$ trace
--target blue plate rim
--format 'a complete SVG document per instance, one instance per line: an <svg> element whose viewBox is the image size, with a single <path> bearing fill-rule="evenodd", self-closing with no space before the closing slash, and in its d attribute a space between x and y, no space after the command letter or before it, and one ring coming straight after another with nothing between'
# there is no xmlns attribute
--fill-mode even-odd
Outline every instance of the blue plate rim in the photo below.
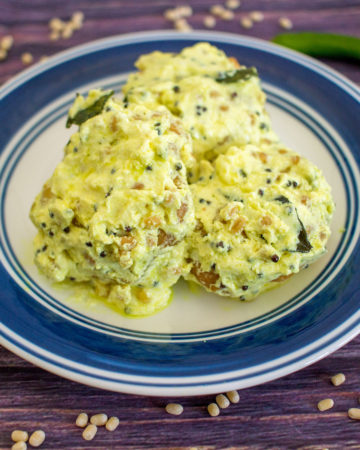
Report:
<svg viewBox="0 0 360 450"><path fill-rule="evenodd" d="M159 32L155 31L149 32L133 33L106 38L90 42L59 53L44 63L39 64L24 71L16 77L4 84L0 90L0 99L7 94L7 91L11 88L10 92L17 86L22 84L26 78L36 75L39 68L44 70L57 66L64 57L67 62L73 58L66 58L72 55L77 58L76 52L80 50L84 55L88 51L95 51L94 45L105 45L111 42L115 46L125 40L138 39L142 41L150 37L159 40L171 37L177 40L197 39L206 40L218 40L226 43L227 39L237 39L239 44L260 43L270 53L274 53L274 47L278 47L285 58L291 55L296 55L296 63L307 62L311 63L310 70L314 70L314 65L341 80L353 91L352 96L360 97L360 92L356 85L333 69L309 57L257 38L250 38L222 32L196 32L179 34L172 31L164 31ZM134 391L133 387L117 383L115 387L110 384L99 386L98 379L89 379L81 375L76 375L75 379L72 370L60 369L56 366L26 352L13 342L2 335L0 341L3 345L15 353L47 370L61 375L67 378L97 387L125 392L149 394L148 388L138 388ZM360 332L360 320L357 320L357 325L352 327L339 339L327 346L301 360L301 367L297 364L295 368L282 370L280 374L276 374L269 371L266 376L262 376L261 380L255 383L250 380L242 386L246 387L280 377L306 366L325 356L345 344ZM179 390L176 395L192 395L199 392L198 387L196 392L192 390L191 385ZM209 384L201 387L203 393L217 392L223 384L217 382L216 390ZM152 395L174 395L174 389L160 388ZM236 380L226 382L226 389L236 388ZM356 314L347 319L359 319ZM0 322L0 331L4 331L4 325ZM320 69L319 73L323 75Z"/></svg>

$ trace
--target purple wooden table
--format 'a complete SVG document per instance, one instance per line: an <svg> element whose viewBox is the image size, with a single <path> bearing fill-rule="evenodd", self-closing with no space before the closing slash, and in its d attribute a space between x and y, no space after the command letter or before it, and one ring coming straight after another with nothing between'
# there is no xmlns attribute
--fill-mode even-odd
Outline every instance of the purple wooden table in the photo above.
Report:
<svg viewBox="0 0 360 450"><path fill-rule="evenodd" d="M10 433L15 428L33 430L40 427L46 431L47 439L42 448L57 449L109 449L140 448L175 449L194 447L205 449L221 448L254 449L350 449L360 448L360 423L347 418L347 409L357 405L360 394L360 337L352 342L332 355L308 368L279 380L241 392L241 402L223 411L219 417L213 418L207 414L206 405L213 400L213 396L179 399L185 408L183 415L177 417L166 414L163 408L169 399L149 398L111 393L73 383L41 370L0 348L0 449L11 448ZM163 11L169 7L187 2L173 2L162 0L104 0L100 1L82 0L33 0L28 2L16 0L0 0L0 36L11 33L16 41L6 60L0 63L0 84L24 68L20 58L22 53L31 52L36 62L42 55L50 55L74 45L110 35L143 30L170 28L170 24L163 17ZM278 17L287 15L293 22L295 30L315 30L344 33L360 36L360 0L243 0L234 21L218 21L216 29L268 39L281 30L278 25ZM113 434L100 429L95 439L89 443L81 439L81 430L74 426L76 415L83 410L92 413L103 411L120 418L120 426ZM84 27L67 40L50 41L48 37L48 20L56 15L66 20L76 9L85 13ZM187 3L193 5L194 15L188 20L195 29L203 29L203 19L216 0L194 0ZM351 79L360 85L360 66L352 63L325 61ZM239 18L254 10L261 10L266 19L247 31L239 25ZM334 409L320 414L316 407L318 400L331 396L335 402ZM340 371L345 372L347 379L344 384L336 388L329 383L329 376Z"/></svg>

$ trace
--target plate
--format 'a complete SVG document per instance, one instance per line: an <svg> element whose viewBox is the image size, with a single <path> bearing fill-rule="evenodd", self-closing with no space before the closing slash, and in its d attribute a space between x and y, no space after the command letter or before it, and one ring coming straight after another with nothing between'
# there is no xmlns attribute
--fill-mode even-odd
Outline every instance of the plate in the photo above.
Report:
<svg viewBox="0 0 360 450"><path fill-rule="evenodd" d="M360 149L360 93L358 88L338 73L308 57L260 40L223 33L196 32L188 34L172 32L151 32L112 37L71 49L25 71L2 87L0 98L0 262L0 343L15 353L45 369L76 381L101 388L129 393L165 396L198 395L248 387L280 377L300 369L337 349L359 333L360 323L358 269L360 265L359 235ZM138 56L156 50L176 52L199 41L207 41L221 48L244 64L258 68L268 100L268 108L276 130L286 144L309 158L321 168L332 186L336 207L327 255L279 289L262 295L252 303L242 303L208 294L201 289L191 290L184 281L175 288L174 299L168 308L154 316L140 319L125 318L97 301L89 299L71 300L71 292L55 287L37 272L32 260L32 241L35 231L28 216L33 199L62 157L62 150L72 130L65 130L66 112L76 92L86 92L91 86L120 89Z"/></svg>

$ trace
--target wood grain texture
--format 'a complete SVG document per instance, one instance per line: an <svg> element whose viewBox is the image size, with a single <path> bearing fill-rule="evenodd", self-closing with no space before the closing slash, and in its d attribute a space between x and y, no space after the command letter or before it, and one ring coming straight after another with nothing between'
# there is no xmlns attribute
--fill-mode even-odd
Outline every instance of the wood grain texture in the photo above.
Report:
<svg viewBox="0 0 360 450"><path fill-rule="evenodd" d="M195 447L202 449L228 448L237 449L360 449L360 423L347 418L347 409L358 405L360 394L360 337L346 346L327 358L297 373L267 384L242 391L240 403L222 411L220 417L210 418L206 410L207 404L214 400L214 396L195 397L182 399L164 399L118 394L87 387L60 378L35 367L0 347L0 449L11 448L10 433L14 428L23 428L30 431L41 427L48 435L42 448L55 449L184 449ZM77 44L103 37L127 32L170 28L171 24L164 19L162 11L177 4L190 3L195 13L189 20L195 29L203 29L203 20L211 5L219 1L199 0L174 2L162 0L104 0L100 1L82 0L77 1L61 0L0 0L0 35L12 34L16 42L7 59L0 63L0 84L24 68L20 59L22 52L31 51L36 61L43 55L51 55ZM243 0L233 22L218 21L216 29L268 39L281 30L277 23L279 16L290 17L294 24L294 30L317 30L350 34L360 37L360 0ZM81 430L74 426L76 415L83 410L89 413L103 412L120 417L120 427L113 433L100 429L95 439L90 443L81 439ZM71 39L51 42L48 37L48 20L55 16L66 19L76 10L84 11L86 19L84 27L75 33ZM330 60L329 64L356 82L360 83L359 64ZM264 11L265 20L249 30L243 30L238 20L252 10ZM181 401L184 406L184 413L178 417L167 415L164 410L167 401ZM329 396L336 402L333 409L323 413L317 411L316 402ZM336 389L329 381L330 376L340 371L344 372L348 380Z"/></svg>

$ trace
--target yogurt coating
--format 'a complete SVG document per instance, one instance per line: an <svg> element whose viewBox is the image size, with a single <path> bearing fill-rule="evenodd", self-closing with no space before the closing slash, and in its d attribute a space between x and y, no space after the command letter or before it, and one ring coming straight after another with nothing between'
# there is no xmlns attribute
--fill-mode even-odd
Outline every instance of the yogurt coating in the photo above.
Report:
<svg viewBox="0 0 360 450"><path fill-rule="evenodd" d="M173 115L181 119L184 127L192 135L194 155L198 161L202 159L212 160L219 154L224 153L231 145L260 144L266 142L278 141L276 134L272 131L269 117L265 109L266 96L262 90L256 69L241 66L235 58L227 57L224 52L208 43L200 43L191 47L183 49L179 54L156 52L141 56L135 64L139 71L130 75L123 89L125 96L125 102L144 104L152 108L160 104L166 106Z"/></svg>
<svg viewBox="0 0 360 450"><path fill-rule="evenodd" d="M213 166L207 160L200 163L200 180L191 185L197 223L195 230L188 236L188 261L192 266L190 271L185 277L200 284L209 291L222 295L236 297L242 300L249 300L288 278L319 258L326 251L325 246L330 234L330 222L334 207L329 186L321 172L314 164L282 145L274 145L263 147L249 145L242 147L231 147L224 155L219 155Z"/></svg>
<svg viewBox="0 0 360 450"><path fill-rule="evenodd" d="M61 282L65 280L87 283L101 296L116 304L129 315L148 315L164 307L169 300L171 292L170 288L184 272L185 236L189 234L194 225L194 214L191 194L187 182L184 160L192 157L191 139L179 122L163 107L151 110L141 105L130 105L126 109L118 99L108 98L101 113L83 122L65 147L64 157L35 200L31 210L31 219L39 231L35 241L35 262L40 270L53 281ZM86 99L78 96L70 113L70 118L92 105L105 94L101 90L90 91Z"/></svg>

